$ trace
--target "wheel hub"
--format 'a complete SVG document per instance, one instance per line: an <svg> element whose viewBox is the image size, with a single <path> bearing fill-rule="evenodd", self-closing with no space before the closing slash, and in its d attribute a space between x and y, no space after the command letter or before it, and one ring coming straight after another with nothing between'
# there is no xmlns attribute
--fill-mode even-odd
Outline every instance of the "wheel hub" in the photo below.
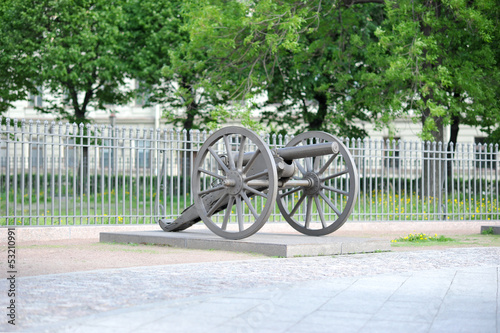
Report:
<svg viewBox="0 0 500 333"><path fill-rule="evenodd" d="M226 178L223 183L226 188L228 193L232 195L234 195L240 193L242 189L244 184L243 179L241 175L238 171L232 170L227 173Z"/></svg>
<svg viewBox="0 0 500 333"><path fill-rule="evenodd" d="M309 172L305 174L304 179L308 180L309 181L311 185L310 186L305 188L304 191L306 195L314 195L318 193L321 189L321 181L317 174L313 172Z"/></svg>

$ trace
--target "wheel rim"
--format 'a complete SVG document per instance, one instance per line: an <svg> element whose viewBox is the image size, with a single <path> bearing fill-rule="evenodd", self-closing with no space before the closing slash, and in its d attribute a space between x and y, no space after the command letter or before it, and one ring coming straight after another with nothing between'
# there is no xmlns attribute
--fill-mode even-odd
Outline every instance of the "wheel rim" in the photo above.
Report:
<svg viewBox="0 0 500 333"><path fill-rule="evenodd" d="M258 135L248 129L233 126L224 128L216 132L207 139L199 151L194 164L192 191L196 208L200 217L211 231L222 237L230 239L240 239L248 237L257 232L265 223L272 212L277 195L277 173L274 159L268 147ZM257 179L266 182L268 186L256 188L248 186L248 181ZM255 152L255 157L249 158L251 152Z"/></svg>
<svg viewBox="0 0 500 333"><path fill-rule="evenodd" d="M326 235L333 232L339 228L346 222L352 211L359 191L359 178L356 166L351 155L343 144L336 137L324 132L312 131L298 135L288 143L286 147L326 142L334 142L338 144L338 154L327 155L314 158L304 158L295 160L298 170L298 174L295 179L308 179L313 186L307 187L297 187L289 189L282 189L278 195L278 206L285 220L295 229L304 234L316 236Z"/></svg>

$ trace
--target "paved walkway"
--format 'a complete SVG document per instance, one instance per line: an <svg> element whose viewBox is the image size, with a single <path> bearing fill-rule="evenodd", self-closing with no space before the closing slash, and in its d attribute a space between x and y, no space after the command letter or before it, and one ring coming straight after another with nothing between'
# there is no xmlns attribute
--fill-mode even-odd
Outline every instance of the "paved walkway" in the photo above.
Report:
<svg viewBox="0 0 500 333"><path fill-rule="evenodd" d="M18 282L19 324L17 330L32 332L310 332L500 332L500 248L470 248L430 251L361 254L357 255L281 259L277 258L247 261L191 264L104 270L20 278ZM1 322L0 331L12 329ZM5 291L5 281L0 281L0 288Z"/></svg>

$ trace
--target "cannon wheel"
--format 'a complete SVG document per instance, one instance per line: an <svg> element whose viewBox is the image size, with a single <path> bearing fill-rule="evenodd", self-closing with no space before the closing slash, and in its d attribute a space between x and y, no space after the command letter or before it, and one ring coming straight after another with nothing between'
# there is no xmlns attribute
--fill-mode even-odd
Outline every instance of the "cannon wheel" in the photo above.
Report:
<svg viewBox="0 0 500 333"><path fill-rule="evenodd" d="M327 142L334 142L338 144L338 153L314 158L304 158L295 160L299 175L294 179L308 179L312 186L281 189L277 201L280 211L288 223L296 230L306 235L319 236L330 234L342 226L352 212L359 190L359 178L356 166L351 155L343 144L336 137L324 132L312 131L298 135L288 143L286 147ZM319 217L319 221L312 221L312 214Z"/></svg>
<svg viewBox="0 0 500 333"><path fill-rule="evenodd" d="M196 209L200 217L211 231L220 236L229 239L240 239L248 237L257 232L266 222L275 206L278 189L278 180L275 162L272 154L265 142L254 132L244 128L232 126L221 129L210 136L202 146L195 160L192 181L192 192ZM259 188L249 187L248 181L257 179L268 182L268 186ZM255 152L251 158L244 163L244 157L248 157L251 152Z"/></svg>

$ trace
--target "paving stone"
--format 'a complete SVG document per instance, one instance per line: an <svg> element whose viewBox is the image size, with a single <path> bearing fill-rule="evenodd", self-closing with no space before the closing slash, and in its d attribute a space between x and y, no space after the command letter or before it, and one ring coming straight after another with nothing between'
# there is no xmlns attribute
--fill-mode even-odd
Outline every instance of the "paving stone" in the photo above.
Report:
<svg viewBox="0 0 500 333"><path fill-rule="evenodd" d="M437 299L432 302L427 302L415 301L411 299L407 299L406 301L387 301L378 312L373 316L373 320L380 321L395 321L422 322L430 324L438 312L441 304L441 300Z"/></svg>
<svg viewBox="0 0 500 333"><path fill-rule="evenodd" d="M290 332L308 332L308 328L310 332L358 332L368 321L372 316L368 314L357 313L342 311L316 311L305 318L295 325L290 328Z"/></svg>
<svg viewBox="0 0 500 333"><path fill-rule="evenodd" d="M453 317L448 319L436 319L432 324L428 332L431 333L451 332L464 333L476 332L485 333L498 333L498 323L494 320L477 320L463 319L459 317Z"/></svg>
<svg viewBox="0 0 500 333"><path fill-rule="evenodd" d="M363 333L392 333L390 332L399 333L405 333L403 332L413 333L428 332L431 323L423 322L402 321L388 320L371 320L358 332ZM447 332L452 332L451 330Z"/></svg>

